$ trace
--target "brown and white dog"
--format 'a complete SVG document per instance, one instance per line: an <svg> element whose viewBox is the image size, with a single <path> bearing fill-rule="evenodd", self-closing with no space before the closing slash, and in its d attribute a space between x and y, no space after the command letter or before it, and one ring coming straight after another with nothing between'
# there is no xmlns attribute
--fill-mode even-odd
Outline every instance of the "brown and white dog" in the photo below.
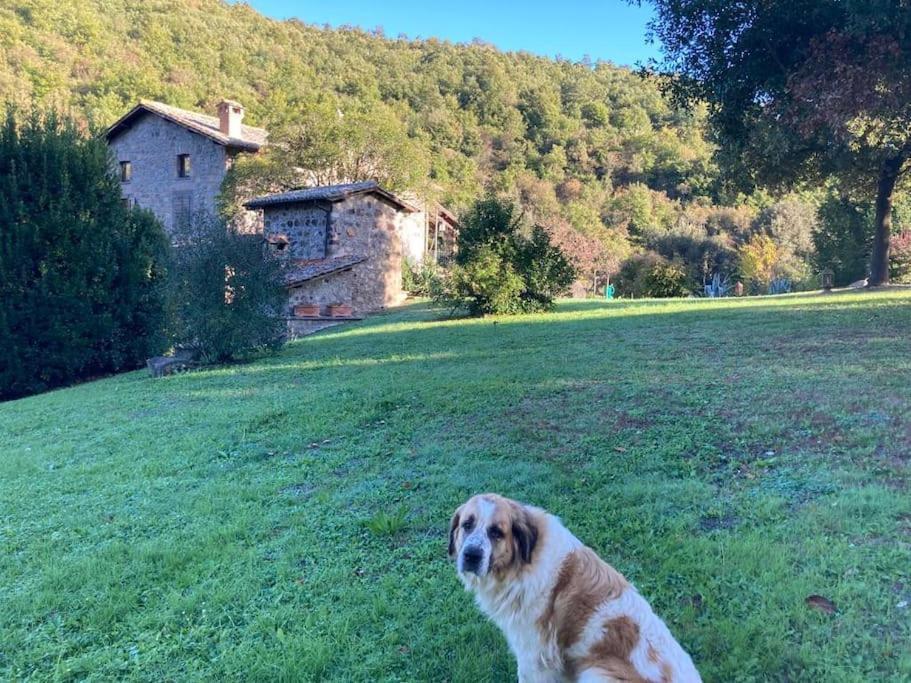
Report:
<svg viewBox="0 0 911 683"><path fill-rule="evenodd" d="M523 683L563 681L612 681L676 683L702 680L691 660L647 602L623 576L577 539L556 517L540 509L493 494L476 495L457 509L450 524L449 551L465 588L474 593L479 606L501 629L517 659L519 680Z"/></svg>

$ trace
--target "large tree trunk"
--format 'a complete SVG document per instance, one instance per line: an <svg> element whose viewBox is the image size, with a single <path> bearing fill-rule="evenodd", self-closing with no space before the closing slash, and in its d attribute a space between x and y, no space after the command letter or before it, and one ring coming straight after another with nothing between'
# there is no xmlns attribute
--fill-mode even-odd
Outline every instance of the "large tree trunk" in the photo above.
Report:
<svg viewBox="0 0 911 683"><path fill-rule="evenodd" d="M870 286L889 284L889 258L892 218L894 190L904 161L904 157L896 157L885 161L881 170L877 189L875 223L875 232L871 260L870 276L868 282Z"/></svg>

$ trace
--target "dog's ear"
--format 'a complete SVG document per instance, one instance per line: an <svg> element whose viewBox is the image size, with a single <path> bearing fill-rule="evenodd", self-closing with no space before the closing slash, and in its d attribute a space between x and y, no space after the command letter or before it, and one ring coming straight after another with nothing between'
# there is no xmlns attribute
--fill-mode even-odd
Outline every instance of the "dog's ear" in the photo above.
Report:
<svg viewBox="0 0 911 683"><path fill-rule="evenodd" d="M456 553L455 544L455 533L460 523L460 513L462 508L460 506L452 516L450 524L449 537L448 554L450 558L454 557Z"/></svg>
<svg viewBox="0 0 911 683"><path fill-rule="evenodd" d="M530 563L534 549L537 543L539 531L535 522L532 516L525 507L520 507L513 519L511 531L518 550L519 555L524 563Z"/></svg>

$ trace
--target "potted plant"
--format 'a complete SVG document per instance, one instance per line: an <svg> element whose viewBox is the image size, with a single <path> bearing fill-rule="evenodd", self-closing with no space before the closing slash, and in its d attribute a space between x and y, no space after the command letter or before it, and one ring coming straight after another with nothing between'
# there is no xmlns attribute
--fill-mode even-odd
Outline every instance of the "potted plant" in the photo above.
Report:
<svg viewBox="0 0 911 683"><path fill-rule="evenodd" d="M295 317L318 317L320 313L320 308L318 304L308 303L295 305L293 310Z"/></svg>
<svg viewBox="0 0 911 683"><path fill-rule="evenodd" d="M348 317L352 316L353 310L351 304L333 303L328 306L328 312L331 317Z"/></svg>

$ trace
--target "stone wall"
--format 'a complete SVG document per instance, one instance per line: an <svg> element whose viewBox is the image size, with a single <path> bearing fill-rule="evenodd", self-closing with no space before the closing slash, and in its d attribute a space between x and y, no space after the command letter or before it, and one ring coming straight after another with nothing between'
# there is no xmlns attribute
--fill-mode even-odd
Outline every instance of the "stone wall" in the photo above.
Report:
<svg viewBox="0 0 911 683"><path fill-rule="evenodd" d="M358 278L356 270L360 265L349 271L331 274L327 276L308 281L300 286L290 289L288 303L289 314L293 311L293 307L300 304L317 304L323 308L321 314L326 315L325 307L331 304L343 304L350 303L355 310L356 315L369 311L355 306L354 302L357 285L365 278Z"/></svg>
<svg viewBox="0 0 911 683"><path fill-rule="evenodd" d="M202 211L212 213L216 212L216 200L225 176L227 160L225 147L151 113L145 113L130 128L113 139L110 144L114 165L119 178L121 161L131 161L132 179L122 183L123 194L141 207L151 209L169 232L175 228L178 216ZM188 178L178 177L178 158L179 154L190 154L191 172Z"/></svg>
<svg viewBox="0 0 911 683"><path fill-rule="evenodd" d="M316 207L312 204L297 203L265 208L263 212L263 229L266 238L283 235L289 239L289 243L282 253L293 259L318 259L326 257L326 240L327 210Z"/></svg>
<svg viewBox="0 0 911 683"><path fill-rule="evenodd" d="M426 249L427 223L427 215L424 209L412 213L400 212L398 216L397 230L402 247L403 257L407 259L414 264L422 263L425 257Z"/></svg>
<svg viewBox="0 0 911 683"><path fill-rule="evenodd" d="M266 235L286 234L292 243L286 248L292 258L319 258L303 255L316 253L316 246L322 238L326 257L350 255L366 256L367 260L346 271L309 281L290 290L288 304L289 316L295 304L317 304L323 307L336 303L352 305L355 315L361 315L401 303L406 295L402 290L402 232L411 228L402 225L409 215L374 195L354 195L332 205L328 226L318 219L326 213L312 204L296 204L265 208L263 214Z"/></svg>
<svg viewBox="0 0 911 683"><path fill-rule="evenodd" d="M296 339L313 334L324 329L343 324L345 321L322 319L314 320L289 318L287 321L288 339Z"/></svg>
<svg viewBox="0 0 911 683"><path fill-rule="evenodd" d="M356 195L334 205L332 213L328 255L366 255L369 260L353 268L352 275L356 281L352 286L352 304L357 314L377 310L400 303L404 298L402 287L402 260L403 252L399 232L402 213L399 209L374 195Z"/></svg>

